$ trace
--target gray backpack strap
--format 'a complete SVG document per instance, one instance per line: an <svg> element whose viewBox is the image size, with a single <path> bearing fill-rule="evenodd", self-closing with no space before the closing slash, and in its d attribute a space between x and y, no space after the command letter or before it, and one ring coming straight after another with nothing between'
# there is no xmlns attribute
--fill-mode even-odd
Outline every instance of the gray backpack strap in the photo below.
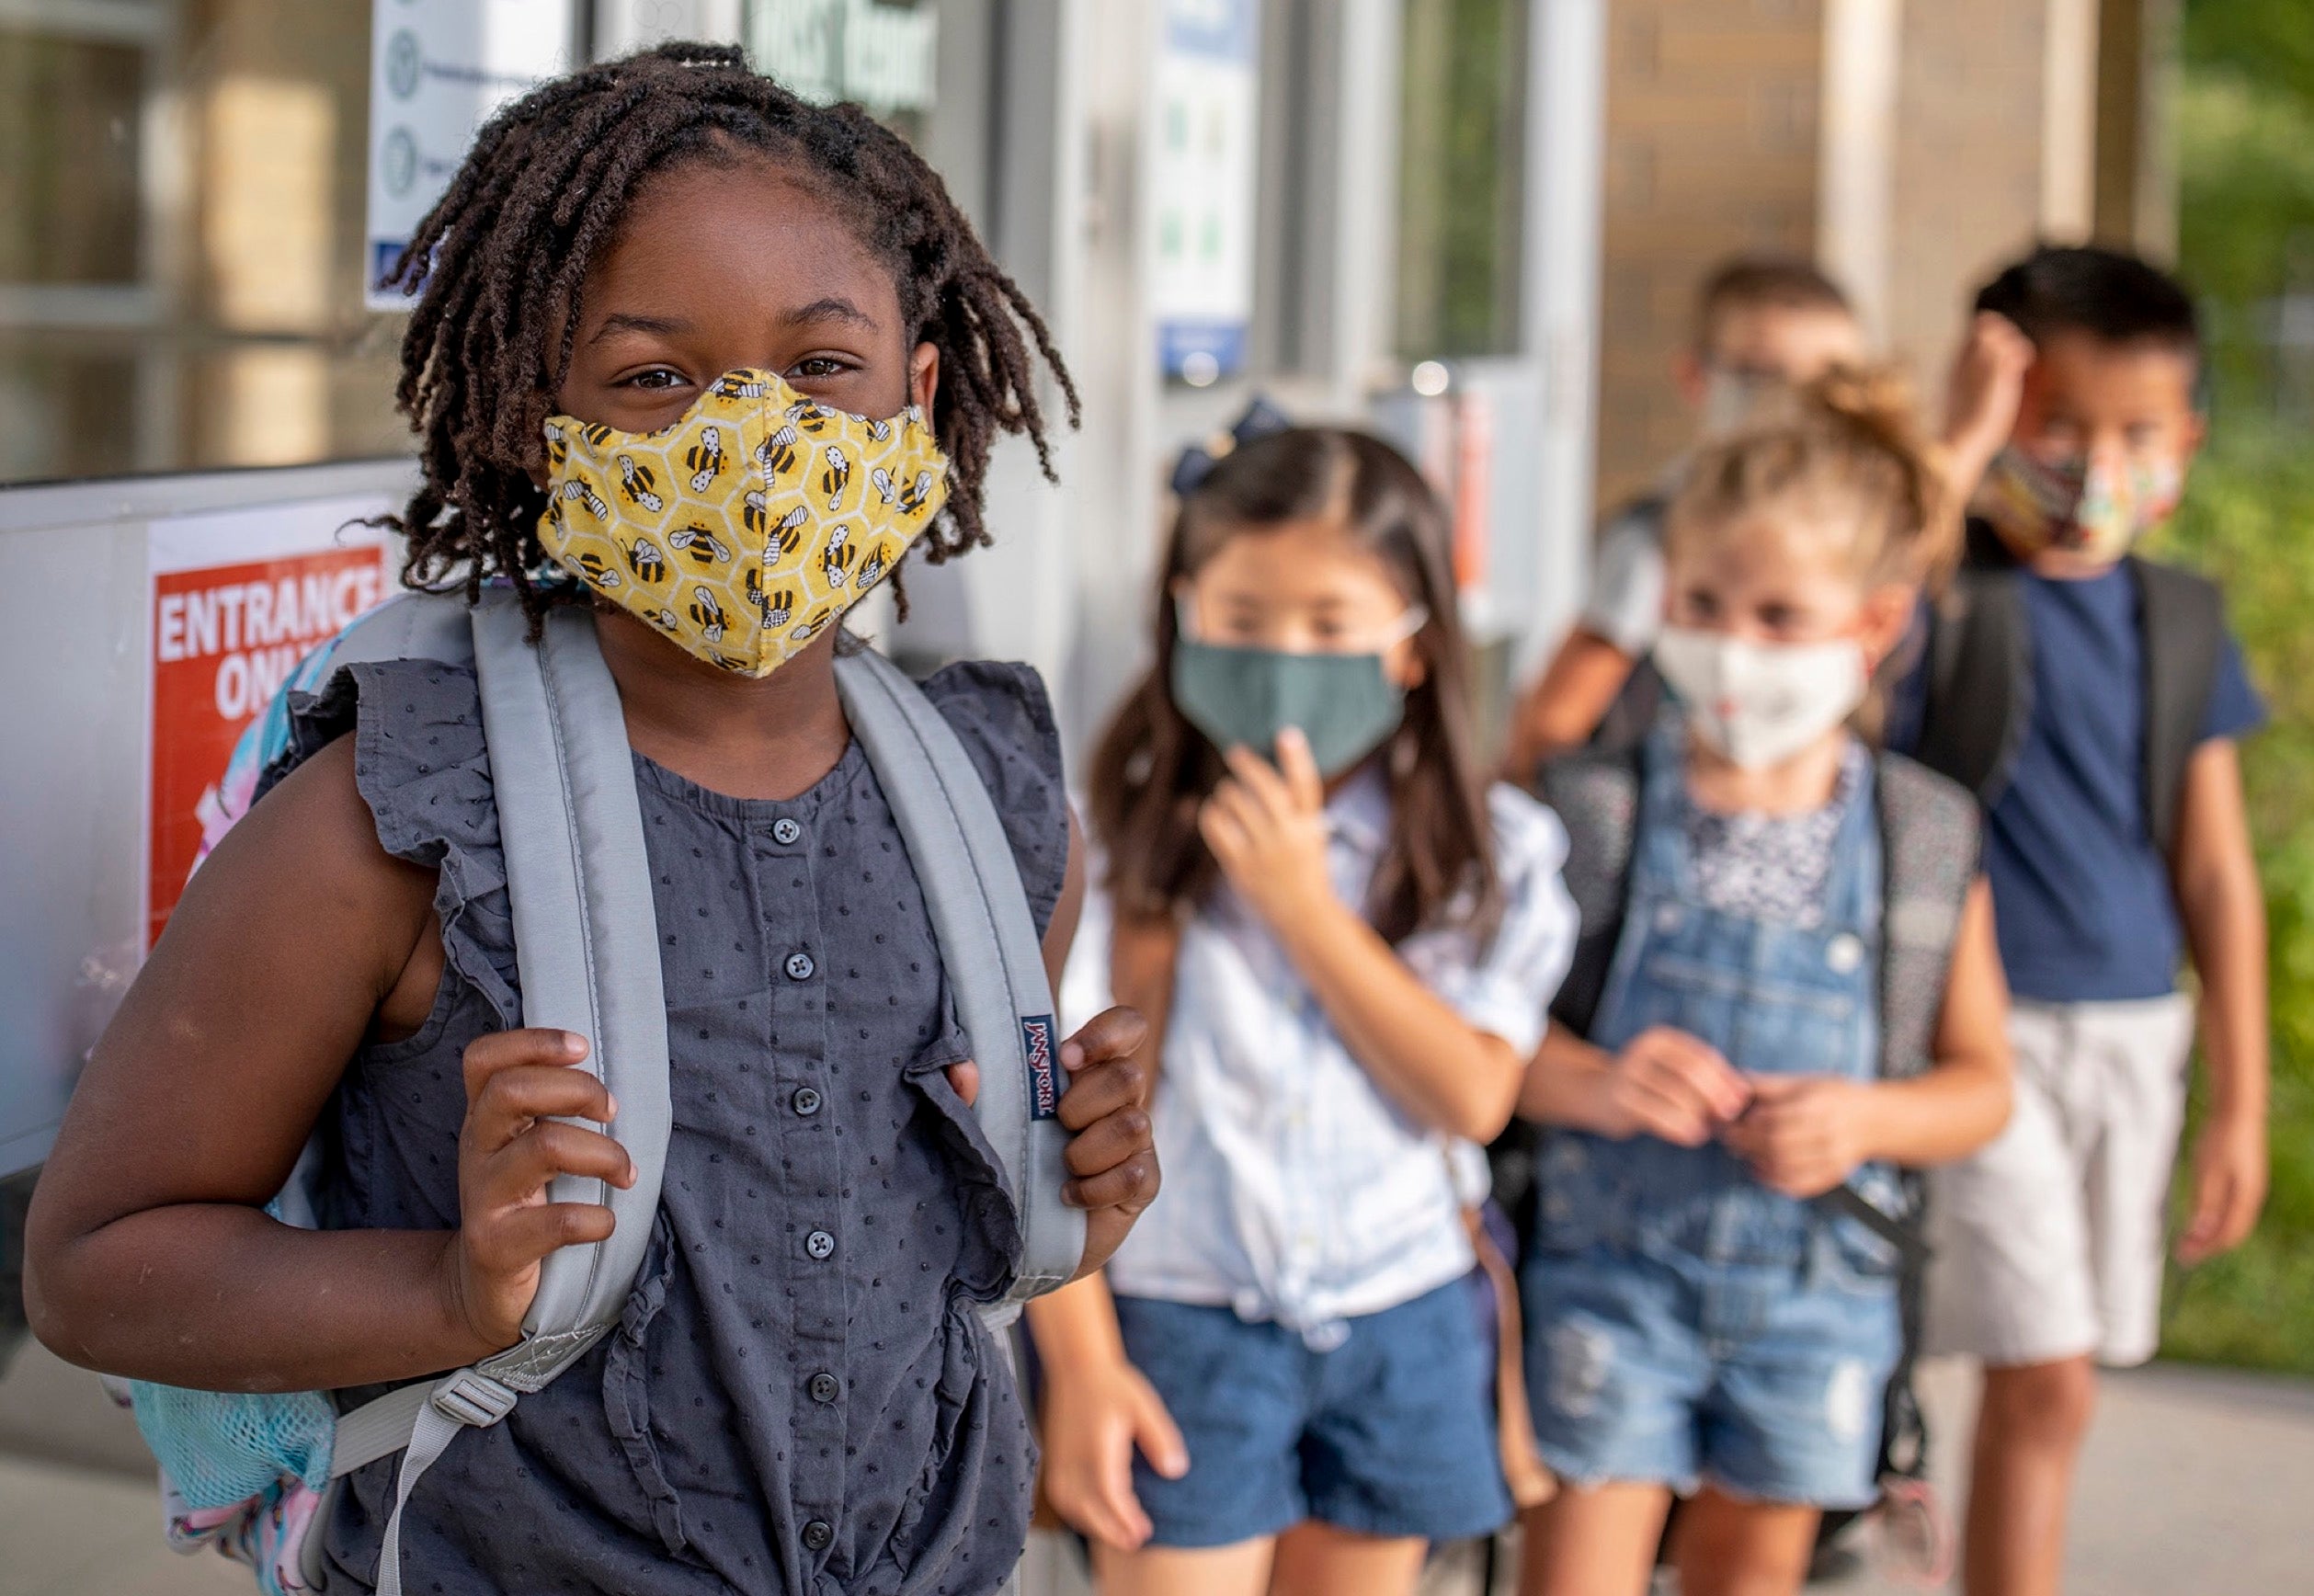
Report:
<svg viewBox="0 0 2314 1596"><path fill-rule="evenodd" d="M1980 868L1980 811L1973 792L1899 754L1882 752L1875 759L1875 790L1882 845L1883 932L1879 980L1881 1078L1913 1078L1932 1067L1956 940L1969 891ZM1929 1254L1921 1222L1925 1189L1909 1170L1900 1176L1902 1209L1887 1213L1849 1184L1837 1187L1813 1200L1823 1211L1856 1220L1895 1247L1909 1269L1917 1270Z"/></svg>
<svg viewBox="0 0 2314 1596"><path fill-rule="evenodd" d="M331 667L402 659L429 659L458 666L472 665L475 654L469 609L462 595L404 592L382 603L343 631L331 647Z"/></svg>
<svg viewBox="0 0 2314 1596"><path fill-rule="evenodd" d="M639 1174L624 1191L593 1178L558 1177L549 1200L608 1204L617 1226L602 1243L564 1248L546 1258L521 1344L488 1362L487 1371L520 1392L540 1389L620 1317L643 1260L655 1216L672 1119L667 1020L655 908L631 751L618 689L598 648L593 614L567 605L553 610L535 646L513 593L493 592L474 610L473 622L485 733L507 869L525 1025L574 1031L590 1044L586 1066L608 1084L621 1110L615 1131Z"/></svg>
<svg viewBox="0 0 2314 1596"><path fill-rule="evenodd" d="M668 1054L655 905L621 700L597 645L592 615L572 607L553 611L536 645L514 594L494 590L471 613L471 650L477 671L515 933L525 1025L576 1032L590 1043L587 1067L607 1082L621 1109L615 1131L638 1169L637 1182L623 1192L598 1180L560 1176L549 1189L550 1201L607 1203L617 1226L604 1243L563 1248L546 1258L521 1340L509 1350L432 1382L405 1386L340 1419L331 1467L336 1476L398 1450L404 1454L376 1585L380 1596L401 1596L400 1518L416 1483L463 1428L497 1423L521 1396L548 1385L619 1320L653 1228L671 1121ZM380 646L439 630L421 599L406 621L390 621ZM356 657L410 657L408 651Z"/></svg>
<svg viewBox="0 0 2314 1596"><path fill-rule="evenodd" d="M1561 821L1570 843L1560 874L1579 912L1578 936L1570 966L1548 1009L1552 1025L1588 1039L1605 991L1624 918L1630 864L1635 845L1641 790L1641 746L1611 750L1596 747L1545 761L1538 770L1538 792ZM1537 1177L1544 1149L1552 1133L1537 1123L1516 1118L1488 1150L1495 1199L1510 1216L1522 1247L1532 1238L1536 1221Z"/></svg>
<svg viewBox="0 0 2314 1596"><path fill-rule="evenodd" d="M1551 1018L1579 1035L1588 1036L1602 998L1624 921L1641 793L1643 747L1579 752L1545 763L1541 774L1541 795L1566 827L1570 845L1561 876L1579 911L1579 933L1570 969L1551 1006Z"/></svg>
<svg viewBox="0 0 2314 1596"><path fill-rule="evenodd" d="M1884 928L1880 997L1883 1078L1911 1078L1930 1068L1966 899L1981 865L1979 805L1965 788L1901 756L1883 752L1877 758L1876 781L1883 849Z"/></svg>
<svg viewBox="0 0 2314 1596"><path fill-rule="evenodd" d="M1085 1214L1061 1202L1067 1136L1055 1115L1063 1083L1052 995L1038 939L1009 840L978 771L950 725L910 679L881 655L864 650L838 659L835 673L843 708L897 820L931 918L944 970L981 1077L975 1118L1003 1163L1020 1225L1023 1254L1014 1285L989 1315L991 1324L1008 1324L1026 1299L1067 1282L1081 1263L1085 1244Z"/></svg>

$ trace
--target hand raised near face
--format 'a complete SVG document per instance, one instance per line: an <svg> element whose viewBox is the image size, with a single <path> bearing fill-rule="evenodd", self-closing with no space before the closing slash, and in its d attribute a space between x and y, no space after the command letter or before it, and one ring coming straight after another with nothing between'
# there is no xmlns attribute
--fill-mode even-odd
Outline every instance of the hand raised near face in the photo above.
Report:
<svg viewBox="0 0 2314 1596"><path fill-rule="evenodd" d="M1215 788L1198 812L1200 833L1231 886L1275 930L1290 925L1298 915L1334 897L1328 868L1324 784L1303 733L1289 727L1279 735L1275 766L1244 747L1234 747L1225 756L1230 773Z"/></svg>

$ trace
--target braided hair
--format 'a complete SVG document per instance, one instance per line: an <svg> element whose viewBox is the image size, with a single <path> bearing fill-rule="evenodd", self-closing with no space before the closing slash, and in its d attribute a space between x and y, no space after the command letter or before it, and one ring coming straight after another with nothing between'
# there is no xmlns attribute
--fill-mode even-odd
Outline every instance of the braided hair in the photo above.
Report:
<svg viewBox="0 0 2314 1596"><path fill-rule="evenodd" d="M485 578L510 578L535 623L551 603L585 599L585 587L544 577L545 556L535 531L547 499L534 474L543 463L542 426L573 360L585 281L644 182L677 164L759 153L790 166L845 216L860 243L892 268L910 343L932 343L940 359L931 424L951 462L948 508L921 539L933 562L989 542L981 505L986 465L997 432L1028 436L1048 481L1054 477L1045 416L1036 394L1036 358L1053 370L1075 427L1079 397L1043 320L1017 284L994 262L937 175L904 141L855 104L814 105L750 70L737 47L673 42L547 83L504 109L483 129L453 180L383 280L419 296L404 339L396 404L419 433L422 482L393 525L408 542L407 585L478 598Z"/></svg>

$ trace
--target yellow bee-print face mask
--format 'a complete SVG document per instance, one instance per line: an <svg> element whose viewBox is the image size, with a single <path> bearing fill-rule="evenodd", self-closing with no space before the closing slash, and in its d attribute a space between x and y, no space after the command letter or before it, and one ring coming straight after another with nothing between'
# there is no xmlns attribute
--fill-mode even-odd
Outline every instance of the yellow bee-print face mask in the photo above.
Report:
<svg viewBox="0 0 2314 1596"><path fill-rule="evenodd" d="M638 435L556 415L546 422L550 501L537 531L547 554L605 598L654 625L696 656L738 674L764 677L823 633L889 572L945 503L947 459L915 405L884 421L819 405L769 371L737 370L724 376L671 427Z"/></svg>

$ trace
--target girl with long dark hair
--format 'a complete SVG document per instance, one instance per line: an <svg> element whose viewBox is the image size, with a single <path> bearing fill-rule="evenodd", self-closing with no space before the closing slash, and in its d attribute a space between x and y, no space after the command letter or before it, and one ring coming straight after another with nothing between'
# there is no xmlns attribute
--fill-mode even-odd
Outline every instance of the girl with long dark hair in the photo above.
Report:
<svg viewBox="0 0 2314 1596"><path fill-rule="evenodd" d="M1558 884L1563 833L1538 804L1479 777L1467 724L1468 678L1442 506L1415 469L1382 441L1348 429L1287 429L1235 450L1184 496L1155 605L1156 661L1105 734L1091 766L1089 815L1104 864L1062 999L1068 1009L1129 996L1152 1018L1156 1132L1169 1192L1108 1276L1060 1294L1032 1321L1048 1373L1045 1482L1055 1508L1096 1542L1100 1579L1108 1592L1401 1592L1412 1590L1428 1542L1491 1531L1510 1510L1496 1453L1481 1337L1461 1280L1474 1261L1462 1211L1482 1172L1474 1148L1503 1128L1568 950L1573 915Z"/></svg>

